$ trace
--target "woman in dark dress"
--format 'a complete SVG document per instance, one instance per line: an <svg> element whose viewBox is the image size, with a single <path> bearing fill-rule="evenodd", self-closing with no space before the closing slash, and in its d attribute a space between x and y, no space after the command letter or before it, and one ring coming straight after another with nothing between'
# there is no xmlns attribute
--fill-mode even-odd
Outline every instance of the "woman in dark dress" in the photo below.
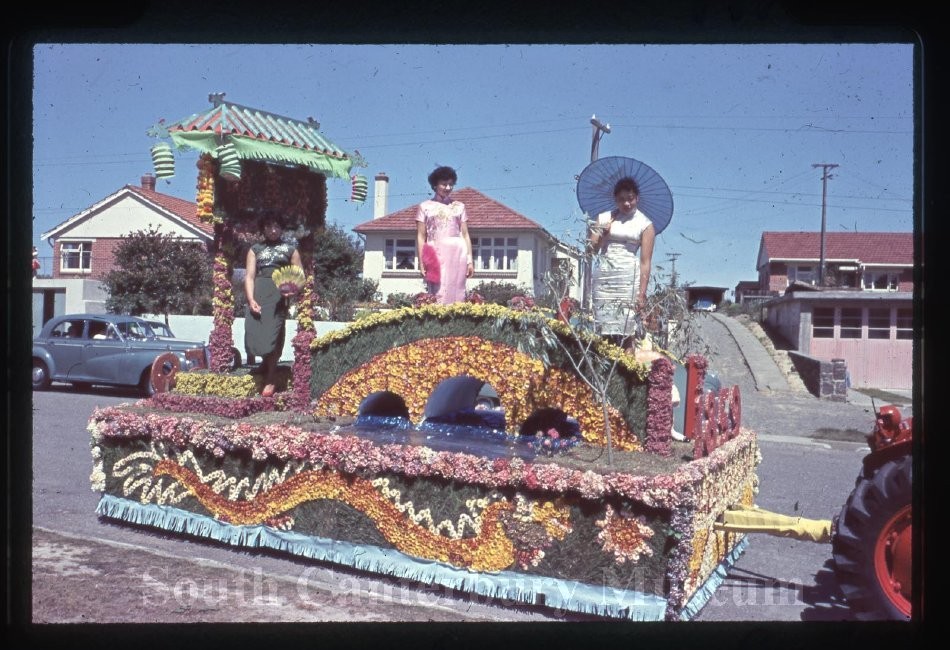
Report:
<svg viewBox="0 0 950 650"><path fill-rule="evenodd" d="M261 227L265 242L253 245L248 251L246 261L245 292L249 308L245 320L245 347L247 353L261 356L264 381L263 396L271 396L275 393L276 367L285 341L285 321L288 315L288 299L280 291L271 278L273 271L291 264L302 268L301 258L295 245L281 241L282 227L276 215L266 215L262 221Z"/></svg>

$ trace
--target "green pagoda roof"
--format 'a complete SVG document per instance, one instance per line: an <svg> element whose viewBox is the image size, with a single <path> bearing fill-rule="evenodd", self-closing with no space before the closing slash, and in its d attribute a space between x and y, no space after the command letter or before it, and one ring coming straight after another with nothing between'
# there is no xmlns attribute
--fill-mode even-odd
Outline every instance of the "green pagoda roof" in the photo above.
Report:
<svg viewBox="0 0 950 650"><path fill-rule="evenodd" d="M149 131L153 136L167 135L177 147L197 149L202 152L213 153L222 145L231 144L241 159L270 161L304 165L329 176L349 179L351 167L362 162L358 153L350 155L327 139L319 130L319 123L310 117L303 121L224 101L224 93L208 95L213 107L201 113L197 113L168 125L161 125Z"/></svg>

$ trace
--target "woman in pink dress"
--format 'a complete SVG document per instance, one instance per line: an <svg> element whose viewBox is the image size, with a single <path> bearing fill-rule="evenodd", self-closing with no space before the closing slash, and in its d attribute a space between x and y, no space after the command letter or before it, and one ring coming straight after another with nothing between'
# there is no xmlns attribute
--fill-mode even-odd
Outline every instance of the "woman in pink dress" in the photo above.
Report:
<svg viewBox="0 0 950 650"><path fill-rule="evenodd" d="M421 273L426 282L426 288L429 293L435 295L439 304L448 304L465 301L465 280L473 274L472 246L467 227L467 216L464 204L450 199L450 195L457 181L457 175L453 168L443 166L435 169L427 178L435 196L421 203L417 215L417 250Z"/></svg>

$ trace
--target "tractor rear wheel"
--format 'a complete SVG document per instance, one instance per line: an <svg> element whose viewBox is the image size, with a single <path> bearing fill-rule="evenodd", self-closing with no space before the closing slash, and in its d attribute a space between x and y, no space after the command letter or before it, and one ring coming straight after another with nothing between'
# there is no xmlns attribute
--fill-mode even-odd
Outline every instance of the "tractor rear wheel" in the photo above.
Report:
<svg viewBox="0 0 950 650"><path fill-rule="evenodd" d="M911 615L912 477L912 458L907 455L885 463L870 475L862 474L838 517L836 531L833 538L833 553L836 574L843 594L859 620L909 620Z"/></svg>

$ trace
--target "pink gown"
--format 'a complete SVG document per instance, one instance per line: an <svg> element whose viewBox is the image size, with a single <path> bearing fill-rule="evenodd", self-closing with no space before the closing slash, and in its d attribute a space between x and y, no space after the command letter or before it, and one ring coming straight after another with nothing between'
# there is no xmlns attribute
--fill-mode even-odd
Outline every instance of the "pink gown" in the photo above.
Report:
<svg viewBox="0 0 950 650"><path fill-rule="evenodd" d="M461 234L462 223L467 222L467 214L463 203L456 201L446 204L430 199L421 203L415 221L424 223L426 230L426 241L435 248L439 260L440 270L440 284L428 286L430 293L436 294L438 304L449 304L457 302L464 302L468 251L465 241Z"/></svg>

